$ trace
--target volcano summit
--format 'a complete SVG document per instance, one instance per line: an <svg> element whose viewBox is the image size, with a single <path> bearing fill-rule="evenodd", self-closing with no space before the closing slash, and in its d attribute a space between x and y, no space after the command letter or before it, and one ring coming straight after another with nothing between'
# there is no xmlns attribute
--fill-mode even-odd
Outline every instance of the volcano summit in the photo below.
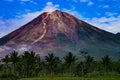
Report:
<svg viewBox="0 0 120 80"><path fill-rule="evenodd" d="M49 53L52 52L59 56L63 56L67 54L65 53L70 51L74 53L75 54L79 54L79 51L82 50L87 52L91 55L95 57L100 57L106 54L113 56L113 57L116 56L120 55L120 37L119 37L116 35L100 29L89 24L81 20L80 20L73 16L65 12L62 12L58 10L51 12L45 12L30 22L16 30L1 38L0 41L0 57L4 56L5 55L14 50L18 51L20 53L27 50L32 50L41 55L42 56L44 56Z"/></svg>

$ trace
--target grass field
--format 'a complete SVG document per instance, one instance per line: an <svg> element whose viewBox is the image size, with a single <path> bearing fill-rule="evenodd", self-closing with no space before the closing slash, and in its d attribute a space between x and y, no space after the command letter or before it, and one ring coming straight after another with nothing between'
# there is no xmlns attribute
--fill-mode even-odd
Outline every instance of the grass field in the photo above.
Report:
<svg viewBox="0 0 120 80"><path fill-rule="evenodd" d="M113 73L107 74L100 74L98 75L97 73L94 73L87 75L84 77L74 77L74 75L67 74L61 75L52 75L54 76L50 75L40 75L39 77L25 78L13 79L15 78L3 78L1 79L0 77L0 80L120 80L120 74Z"/></svg>
<svg viewBox="0 0 120 80"><path fill-rule="evenodd" d="M85 78L81 77L41 77L33 78L29 78L19 79L22 80L120 80L120 75L112 75L100 76L96 75L98 76L95 75L90 77Z"/></svg>
<svg viewBox="0 0 120 80"><path fill-rule="evenodd" d="M110 78L112 77L108 78L101 78L103 77L99 78L88 78L74 77L46 77L42 78L44 77L40 77L38 78L33 78L21 79L22 80L120 80L120 78Z"/></svg>

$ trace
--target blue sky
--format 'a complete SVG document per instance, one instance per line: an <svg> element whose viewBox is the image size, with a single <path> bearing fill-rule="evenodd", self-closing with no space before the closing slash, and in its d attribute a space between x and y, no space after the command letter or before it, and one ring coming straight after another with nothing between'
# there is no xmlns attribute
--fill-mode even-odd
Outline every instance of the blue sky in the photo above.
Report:
<svg viewBox="0 0 120 80"><path fill-rule="evenodd" d="M115 33L120 32L120 0L0 0L0 37L1 37L20 27L33 19L39 15L43 12L52 10L53 11L57 9L63 11L67 12L75 16L80 19L85 21L95 26L110 32Z"/></svg>

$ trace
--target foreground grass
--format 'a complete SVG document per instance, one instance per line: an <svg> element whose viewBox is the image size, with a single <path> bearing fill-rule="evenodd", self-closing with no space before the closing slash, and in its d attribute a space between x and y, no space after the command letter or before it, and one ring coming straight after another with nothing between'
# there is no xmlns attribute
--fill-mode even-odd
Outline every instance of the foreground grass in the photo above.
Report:
<svg viewBox="0 0 120 80"><path fill-rule="evenodd" d="M120 80L120 78L87 78L75 77L46 77L42 78L41 77L37 78L33 78L21 79L22 80Z"/></svg>
<svg viewBox="0 0 120 80"><path fill-rule="evenodd" d="M120 80L120 75L110 75L100 76L96 75L98 76L95 75L94 76L86 77L87 78L81 77L39 77L33 78L29 78L19 79L22 80Z"/></svg>
<svg viewBox="0 0 120 80"><path fill-rule="evenodd" d="M11 77L5 78L1 78L0 76L0 80L120 80L120 74L113 73L105 74L89 73L91 74L89 74L84 77L73 77L75 76L70 74L58 75L53 75L55 76L47 75L40 75L39 77L25 78L19 79L21 78L18 79L13 76L13 79L12 77L10 78Z"/></svg>

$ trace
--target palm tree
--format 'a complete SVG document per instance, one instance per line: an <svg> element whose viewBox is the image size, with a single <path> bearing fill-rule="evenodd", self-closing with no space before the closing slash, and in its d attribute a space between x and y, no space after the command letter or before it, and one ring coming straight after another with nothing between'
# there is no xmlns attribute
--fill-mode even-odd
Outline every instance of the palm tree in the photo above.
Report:
<svg viewBox="0 0 120 80"><path fill-rule="evenodd" d="M89 55L87 55L87 52L81 52L82 57L86 60L84 61L79 62L78 66L77 64L75 75L82 76L88 75L86 74L91 71L92 71L91 66L92 68L93 59L94 58Z"/></svg>
<svg viewBox="0 0 120 80"><path fill-rule="evenodd" d="M38 55L36 55L36 59L35 66L35 75L37 76L42 69L43 65L42 67L42 62L40 56Z"/></svg>
<svg viewBox="0 0 120 80"><path fill-rule="evenodd" d="M89 55L88 54L85 58L85 62L86 74L92 71L92 69L93 59L94 58Z"/></svg>
<svg viewBox="0 0 120 80"><path fill-rule="evenodd" d="M7 65L8 64L10 60L9 55L7 55L2 59L2 63L3 62Z"/></svg>
<svg viewBox="0 0 120 80"><path fill-rule="evenodd" d="M13 73L15 73L15 69L16 65L19 60L18 52L14 51L11 53L10 54L10 61L12 62L13 66Z"/></svg>
<svg viewBox="0 0 120 80"><path fill-rule="evenodd" d="M87 73L85 62L82 61L80 62L79 63L76 67L75 76L85 76Z"/></svg>
<svg viewBox="0 0 120 80"><path fill-rule="evenodd" d="M0 63L0 75L1 75L3 67Z"/></svg>
<svg viewBox="0 0 120 80"><path fill-rule="evenodd" d="M49 52L48 56L45 56L45 58L46 64L47 64L50 71L51 75L53 75L53 73L58 64L59 62L60 64L60 59L57 57L52 53L50 54Z"/></svg>
<svg viewBox="0 0 120 80"><path fill-rule="evenodd" d="M114 67L117 67L116 70L117 73L120 74L120 59L118 59L117 63L116 61L117 65Z"/></svg>
<svg viewBox="0 0 120 80"><path fill-rule="evenodd" d="M71 71L71 66L76 62L77 58L77 57L70 52L64 57L65 63L69 69L70 73Z"/></svg>
<svg viewBox="0 0 120 80"><path fill-rule="evenodd" d="M88 52L84 51L81 50L80 53L81 58L86 58L88 54Z"/></svg>
<svg viewBox="0 0 120 80"><path fill-rule="evenodd" d="M81 60L84 60L82 61L77 65L76 70L76 74L80 76L84 76L85 75L89 72L93 70L91 68L93 61L93 56L92 58L89 54L88 56L88 52L84 51L80 51Z"/></svg>
<svg viewBox="0 0 120 80"><path fill-rule="evenodd" d="M8 64L10 61L9 55L6 55L2 60L2 62L4 62L6 66L6 72L8 78Z"/></svg>
<svg viewBox="0 0 120 80"><path fill-rule="evenodd" d="M85 62L88 67L90 67L93 62L93 57L92 57L89 55L88 54L85 58Z"/></svg>
<svg viewBox="0 0 120 80"><path fill-rule="evenodd" d="M22 58L22 65L24 73L24 77L28 77L33 75L32 74L35 68L36 58L35 52L31 51L32 52L25 51L21 58Z"/></svg>
<svg viewBox="0 0 120 80"><path fill-rule="evenodd" d="M26 50L22 56L22 61L23 63L22 64L24 73L24 77L28 77L29 73L29 69L30 71L29 66L33 63L30 63L31 59L30 61L30 53L27 51Z"/></svg>
<svg viewBox="0 0 120 80"><path fill-rule="evenodd" d="M102 62L104 67L105 72L108 72L108 67L111 62L111 60L109 56L107 55L106 55L102 58Z"/></svg>

